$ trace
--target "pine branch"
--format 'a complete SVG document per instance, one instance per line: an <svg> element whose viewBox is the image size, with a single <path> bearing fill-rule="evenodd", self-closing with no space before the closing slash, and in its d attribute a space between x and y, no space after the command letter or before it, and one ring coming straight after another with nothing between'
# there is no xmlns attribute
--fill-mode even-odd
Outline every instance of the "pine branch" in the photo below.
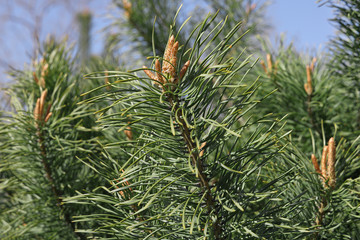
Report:
<svg viewBox="0 0 360 240"><path fill-rule="evenodd" d="M307 111L309 119L310 122L313 129L317 131L320 136L322 133L318 126L320 125L315 122L316 121L314 117L312 107L311 108L313 93L313 85L312 76L314 68L314 65L316 61L316 58L313 58L311 65L306 65L306 69L307 83L304 84L304 88L306 93L307 93L307 99L306 103L307 107Z"/></svg>
<svg viewBox="0 0 360 240"><path fill-rule="evenodd" d="M203 194L205 194L205 199L209 215L214 214L218 216L215 200L211 194L211 190L208 178L205 173L204 167L195 142L192 140L190 131L185 120L186 116L183 115L183 111L187 109L179 109L180 102L177 96L169 92L166 96L172 110L177 115L176 118L180 121L177 128L181 129L181 134L187 147L188 153L191 157L192 163L196 170L196 175L199 179L200 185L203 189ZM177 54L179 45L178 42L174 42L174 36L171 36L168 41L163 58L163 65L162 69L159 60L155 61L156 76L146 69L144 71L153 81L161 87L164 93L166 86L160 85L165 83L177 84L185 74L190 63L189 61L183 66L178 76L176 72L177 64ZM221 239L222 231L218 217L216 220L213 224L215 239ZM172 78L165 78L162 76L168 76ZM171 89L175 89L172 86Z"/></svg>
<svg viewBox="0 0 360 240"><path fill-rule="evenodd" d="M179 119L180 123L178 126L181 130L181 132L184 141L187 147L188 154L190 154L192 159L192 163L195 168L197 172L198 177L200 181L200 185L205 193L205 199L207 207L208 214L218 216L218 213L216 205L214 198L211 194L211 189L208 177L206 176L203 162L205 162L205 159L201 159L196 144L191 140L190 132L184 119L187 116L183 116L182 113L183 111L178 107L180 103L176 95L171 97L167 97L171 107L177 115L177 119ZM213 224L214 232L215 239L219 240L222 239L222 229L220 223L220 219L221 218L217 217Z"/></svg>
<svg viewBox="0 0 360 240"><path fill-rule="evenodd" d="M38 137L39 146L40 148L41 160L47 179L52 191L54 197L57 203L58 208L64 213L64 219L67 225L72 229L73 233L81 239L86 239L84 235L75 231L75 226L73 222L72 224L71 218L69 214L65 209L63 203L61 193L57 187L53 177L51 168L48 162L44 136L43 126L47 123L50 118L52 114L50 111L51 104L47 107L47 111L45 113L45 106L46 102L45 101L47 94L47 90L42 92L40 99L38 97L37 103L35 107L34 114L34 118L37 131L36 134ZM45 79L44 84L45 86Z"/></svg>

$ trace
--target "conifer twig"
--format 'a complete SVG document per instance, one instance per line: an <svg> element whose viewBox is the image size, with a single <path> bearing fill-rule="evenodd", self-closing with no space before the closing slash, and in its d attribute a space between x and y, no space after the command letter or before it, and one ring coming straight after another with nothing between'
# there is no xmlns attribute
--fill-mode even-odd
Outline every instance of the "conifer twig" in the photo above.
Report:
<svg viewBox="0 0 360 240"><path fill-rule="evenodd" d="M188 151L191 156L193 166L197 169L198 173L198 177L200 181L200 185L205 193L205 199L207 207L208 213L210 214L212 213L217 216L217 211L215 201L211 193L211 188L209 183L209 179L207 177L205 173L205 169L203 167L203 161L205 161L200 159L203 155L203 149L199 154L196 150L197 148L195 143L191 139L190 132L184 119L185 116L182 115L182 111L179 111L178 105L179 105L178 99L174 96L175 100L174 102L170 97L169 100L171 107L174 107L174 112L176 112L178 116L177 116L180 121L179 125L181 129L181 133L186 144ZM216 240L223 239L221 238L222 230L219 219L218 217L213 224L214 234Z"/></svg>
<svg viewBox="0 0 360 240"><path fill-rule="evenodd" d="M312 99L313 93L313 88L312 73L314 68L314 64L315 64L316 59L315 57L312 61L311 65L306 65L306 71L307 81L304 85L304 89L307 95L306 106L307 104L307 111L310 121L311 126L321 135L321 131L317 126L314 119L313 112L311 106Z"/></svg>
<svg viewBox="0 0 360 240"><path fill-rule="evenodd" d="M204 147L206 143L201 144L201 152L198 151L196 143L192 140L190 130L185 121L185 117L179 106L180 102L177 96L168 94L167 99L171 107L177 115L177 119L181 122L178 125L182 136L192 161L192 165L196 168L197 172L196 176L199 178L201 188L205 195L205 200L208 212L210 214L218 215L217 212L215 200L211 194L211 188L203 166L202 157L204 153L203 147ZM159 81L166 83L170 83L177 84L184 76L191 62L187 61L182 68L179 75L176 73L177 55L179 44L172 35L168 41L166 49L164 54L162 66L162 75L166 77L160 81L160 75L155 76L148 69L144 69L144 71L155 83ZM219 217L212 223L215 239L221 239L222 231L220 224ZM158 75L159 69L160 64L157 59L155 62L155 70ZM165 86L160 86L164 92Z"/></svg>
<svg viewBox="0 0 360 240"><path fill-rule="evenodd" d="M42 128L45 123L49 120L52 115L52 112L50 112L50 103L46 112L44 112L45 104L45 100L47 96L47 88L41 94L40 98L37 99L36 105L34 111L34 117L36 128L36 133L38 137L38 140L40 148L41 160L45 173L47 179L51 188L53 195L57 203L56 205L63 211L64 209L61 198L61 193L56 186L55 181L53 177L51 168L48 162L47 152L45 144L45 140L44 135ZM83 234L75 232L75 227L71 220L71 219L68 213L64 211L64 220L70 227L76 236L77 236L81 239L86 239Z"/></svg>
<svg viewBox="0 0 360 240"><path fill-rule="evenodd" d="M328 145L323 147L321 162L321 176L322 184L324 189L326 193L331 193L335 187L336 182L335 163L335 154L336 156L335 142L333 136L328 142ZM316 225L320 226L324 224L325 209L327 205L326 195L322 195L321 198L320 204L318 212L315 223ZM319 171L315 165L318 163L315 164L313 159L317 159L313 153L312 155L312 160L314 165L316 170ZM315 233L315 239L318 235L318 232Z"/></svg>

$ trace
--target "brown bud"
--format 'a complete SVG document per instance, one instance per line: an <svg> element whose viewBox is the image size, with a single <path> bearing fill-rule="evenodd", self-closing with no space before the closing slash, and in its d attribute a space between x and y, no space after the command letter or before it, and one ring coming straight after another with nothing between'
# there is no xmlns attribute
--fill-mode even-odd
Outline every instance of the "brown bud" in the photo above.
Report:
<svg viewBox="0 0 360 240"><path fill-rule="evenodd" d="M125 195L123 191L119 191L120 195L124 198L125 198ZM111 183L115 186L114 187L118 189L119 188L115 182L113 182ZM118 180L114 178L114 180L118 183L120 182Z"/></svg>
<svg viewBox="0 0 360 240"><path fill-rule="evenodd" d="M179 43L177 40L173 45L172 49L171 50L171 58L176 57L177 53L178 53Z"/></svg>
<svg viewBox="0 0 360 240"><path fill-rule="evenodd" d="M41 72L41 76L46 76L48 73L48 67L49 67L48 63L45 62L45 63L42 68Z"/></svg>
<svg viewBox="0 0 360 240"><path fill-rule="evenodd" d="M306 65L306 69L307 79L307 84L308 82L311 86L312 81L311 74L311 67L308 65Z"/></svg>
<svg viewBox="0 0 360 240"><path fill-rule="evenodd" d="M128 140L132 140L133 139L133 135L131 129L131 128L129 125L124 132Z"/></svg>
<svg viewBox="0 0 360 240"><path fill-rule="evenodd" d="M249 3L246 7L246 14L249 15L256 7L256 3L254 3L250 5Z"/></svg>
<svg viewBox="0 0 360 240"><path fill-rule="evenodd" d="M268 54L266 55L268 67L269 72L271 72L273 67L272 63L272 59L270 54Z"/></svg>
<svg viewBox="0 0 360 240"><path fill-rule="evenodd" d="M40 115L39 116L40 110L40 98L38 98L34 109L34 117L35 121L39 121Z"/></svg>
<svg viewBox="0 0 360 240"><path fill-rule="evenodd" d="M39 85L43 88L45 88L45 78L42 76L41 76L39 81Z"/></svg>
<svg viewBox="0 0 360 240"><path fill-rule="evenodd" d="M317 59L318 58L314 57L311 62L310 67L312 73L314 70L315 64L317 60Z"/></svg>
<svg viewBox="0 0 360 240"><path fill-rule="evenodd" d="M181 70L180 69L179 77L180 81L182 79L187 71L188 68L190 64L190 60L188 60L183 66Z"/></svg>
<svg viewBox="0 0 360 240"><path fill-rule="evenodd" d="M168 67L165 72L170 74L170 76L174 79L176 76L177 57L177 54L179 45L178 41L174 43L170 53L170 57L168 65Z"/></svg>
<svg viewBox="0 0 360 240"><path fill-rule="evenodd" d="M156 78L153 73L149 70L148 70L146 66L143 66L143 70L148 77L153 80L156 80Z"/></svg>
<svg viewBox="0 0 360 240"><path fill-rule="evenodd" d="M251 4L251 7L250 8L252 12L256 7L258 5L255 3Z"/></svg>
<svg viewBox="0 0 360 240"><path fill-rule="evenodd" d="M43 117L44 111L43 113L45 103L45 99L47 95L47 91L48 92L46 88L42 93L40 99L40 106L39 111L40 119L44 118Z"/></svg>
<svg viewBox="0 0 360 240"><path fill-rule="evenodd" d="M320 167L319 169L318 161L315 155L313 154L312 153L311 158L312 162L317 173L321 174Z"/></svg>
<svg viewBox="0 0 360 240"><path fill-rule="evenodd" d="M201 150L199 154L199 157L202 157L204 153L204 148L206 144L206 142L203 142L200 146L200 150Z"/></svg>
<svg viewBox="0 0 360 240"><path fill-rule="evenodd" d="M48 62L47 64L44 60L44 64L41 70L41 74L39 84L42 88L45 88L45 77L47 76L48 72L48 66L49 68Z"/></svg>
<svg viewBox="0 0 360 240"><path fill-rule="evenodd" d="M307 83L305 83L304 85L305 93L306 91L307 95L311 95L312 94L312 90L311 85L310 85Z"/></svg>
<svg viewBox="0 0 360 240"><path fill-rule="evenodd" d="M131 184L127 181L126 180L123 184L122 182L122 186L128 186ZM125 195L123 191L119 191L120 195L124 198L125 198ZM119 188L116 183L113 182L113 185L117 188ZM118 180L114 178L114 179L118 184L119 182ZM132 192L132 188L130 186L129 190ZM121 169L122 172L125 172L123 171L125 170ZM121 178L124 180L125 180L125 178Z"/></svg>
<svg viewBox="0 0 360 240"><path fill-rule="evenodd" d="M34 81L37 83L35 84L39 84L39 80L34 70L33 75Z"/></svg>
<svg viewBox="0 0 360 240"><path fill-rule="evenodd" d="M125 11L125 16L128 18L130 18L132 11L132 5L129 1L125 0L123 0L123 7Z"/></svg>
<svg viewBox="0 0 360 240"><path fill-rule="evenodd" d="M311 69L309 65L306 65L306 71L307 79L307 83L305 84L304 85L305 90L308 96L310 96L311 95L313 91L312 84Z"/></svg>
<svg viewBox="0 0 360 240"><path fill-rule="evenodd" d="M49 112L46 116L44 121L45 123L48 122L49 118L52 116L52 112Z"/></svg>
<svg viewBox="0 0 360 240"><path fill-rule="evenodd" d="M49 103L47 109L45 116L46 115L48 115L50 111L52 105L53 104Z"/></svg>
<svg viewBox="0 0 360 240"><path fill-rule="evenodd" d="M323 178L323 179L324 184L327 179L327 160L328 150L328 146L324 146L322 154L321 163L321 174Z"/></svg>
<svg viewBox="0 0 360 240"><path fill-rule="evenodd" d="M157 79L160 83L164 83L163 78L161 72L161 64L159 60L157 58L155 61L155 67Z"/></svg>
<svg viewBox="0 0 360 240"><path fill-rule="evenodd" d="M329 181L329 185L332 189L333 188L335 187L336 179L335 165L336 159L336 150L334 138L333 137L329 139L328 146L328 155L327 168L327 172Z"/></svg>
<svg viewBox="0 0 360 240"><path fill-rule="evenodd" d="M277 60L276 59L273 69L273 75L276 75L278 67L278 65L279 61Z"/></svg>
<svg viewBox="0 0 360 240"><path fill-rule="evenodd" d="M169 48L168 51L169 49L169 54L172 49L175 39L174 35L171 35L170 39L169 37L167 48Z"/></svg>
<svg viewBox="0 0 360 240"><path fill-rule="evenodd" d="M171 58L171 52L173 51L173 47L175 39L173 35L169 38L166 49L164 53L163 60L162 72L164 73L168 70L169 62Z"/></svg>
<svg viewBox="0 0 360 240"><path fill-rule="evenodd" d="M172 78L173 80L176 76L176 66L177 58L175 55L170 61L168 72Z"/></svg>
<svg viewBox="0 0 360 240"><path fill-rule="evenodd" d="M261 59L260 63L265 73L267 73L267 69L264 61L262 60Z"/></svg>

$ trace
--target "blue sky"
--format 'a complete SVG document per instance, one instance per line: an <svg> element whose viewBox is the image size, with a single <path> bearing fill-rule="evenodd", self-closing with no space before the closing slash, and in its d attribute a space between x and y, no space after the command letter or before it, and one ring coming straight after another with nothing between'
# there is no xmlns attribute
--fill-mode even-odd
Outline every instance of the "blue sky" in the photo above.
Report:
<svg viewBox="0 0 360 240"><path fill-rule="evenodd" d="M106 17L107 13L115 11L110 6L111 0L85 0L67 1L57 0L58 4L51 8L44 11L39 7L31 8L34 12L26 11L26 7L18 4L16 0L3 0L5 4L0 7L0 19L4 19L0 25L0 83L8 81L5 76L4 71L8 70L8 64L16 68L22 68L25 63L29 63L34 50L34 37L30 27L35 24L34 18L38 12L43 12L43 20L40 24L41 29L40 34L41 42L49 33L61 36L68 34L71 42L76 41L76 37L77 29L74 15L81 10L88 9L93 12L92 45L92 53L100 53L103 45L102 40L103 34L100 30L111 23ZM330 7L324 6L320 7L316 0L272 0L265 17L273 27L270 34L272 42L282 33L286 34L287 42L293 41L296 48L301 51L306 50L316 50L320 49L325 50L326 44L330 36L334 36L335 32L328 19L334 16ZM49 0L32 0L40 5ZM14 17L13 21L8 20L10 15ZM264 2L267 0L253 0L256 2ZM116 12L115 16L120 13Z"/></svg>
<svg viewBox="0 0 360 240"><path fill-rule="evenodd" d="M320 4L315 0L272 0L273 3L270 5L267 12L269 19L274 27L274 33L271 34L272 39L281 33L285 33L288 42L293 41L298 50L318 49L320 47L324 50L326 42L328 42L330 37L335 35L335 29L328 20L333 17L332 9L324 5L320 7Z"/></svg>

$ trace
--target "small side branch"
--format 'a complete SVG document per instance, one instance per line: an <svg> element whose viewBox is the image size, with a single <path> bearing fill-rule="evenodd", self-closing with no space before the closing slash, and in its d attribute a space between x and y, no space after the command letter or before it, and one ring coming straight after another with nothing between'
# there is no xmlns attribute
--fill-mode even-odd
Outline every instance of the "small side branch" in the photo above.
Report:
<svg viewBox="0 0 360 240"><path fill-rule="evenodd" d="M47 90L45 90L41 93L41 97L37 99L36 105L33 113L35 122L36 130L36 134L38 138L39 145L41 157L41 161L45 172L46 178L51 188L53 195L60 210L64 212L64 219L66 223L72 230L77 237L81 239L87 239L83 234L75 232L75 225L71 222L71 218L69 214L64 210L64 206L62 205L61 194L57 188L53 177L51 168L48 162L44 135L42 127L43 127L45 123L49 120L52 115L52 112L50 112L51 104L48 104L47 108L45 108L46 103L45 101L47 94Z"/></svg>
<svg viewBox="0 0 360 240"><path fill-rule="evenodd" d="M314 118L313 112L311 106L312 99L313 93L313 87L312 74L314 69L315 61L316 63L316 58L313 58L312 62L310 65L306 65L306 71L307 81L304 85L304 89L307 95L307 99L306 103L307 107L307 113L309 117L311 126L315 130L321 135L321 131L318 127Z"/></svg>
<svg viewBox="0 0 360 240"><path fill-rule="evenodd" d="M324 146L320 163L320 167L314 154L312 154L311 159L313 164L316 171L320 176L322 184L324 191L324 195L321 196L321 198L318 213L316 218L315 223L319 227L324 225L325 209L328 204L327 197L326 195L331 193L334 189L336 184L336 174L335 170L336 154L336 150L334 138L330 138L327 146ZM317 239L319 234L317 231L314 235L314 238Z"/></svg>
<svg viewBox="0 0 360 240"><path fill-rule="evenodd" d="M181 129L181 134L184 140L187 147L188 151L191 156L193 166L197 167L198 172L198 176L200 183L202 189L205 194L205 198L207 209L209 214L212 213L218 216L215 200L211 194L211 188L202 163L200 155L196 149L197 147L195 143L191 140L190 131L184 119L185 116L182 115L182 111L178 109L179 103L178 99L175 97L175 103L170 97L169 100L170 104L174 109L180 122L179 126ZM223 238L221 236L222 234L222 230L219 219L218 217L214 223L213 222L213 227L215 239L219 240Z"/></svg>
<svg viewBox="0 0 360 240"><path fill-rule="evenodd" d="M179 126L181 130L181 134L185 143L191 158L192 164L197 170L197 176L199 179L201 188L204 194L208 213L218 216L218 213L216 207L215 200L211 194L211 190L208 178L207 179L201 159L202 152L199 153L196 145L192 140L190 130L187 126L185 119L181 110L179 107L179 100L176 95L166 94L168 102L180 121ZM168 89L172 91L185 75L190 64L189 59L183 66L178 75L176 71L177 59L177 55L179 44L173 35L169 38L163 58L162 67L160 62L157 58L155 61L155 69L150 71L145 65L143 68L145 74L157 85L165 92L166 83L172 83L173 85ZM220 224L219 217L212 223L215 239L219 240L221 239L222 231ZM151 72L155 70L155 74Z"/></svg>

